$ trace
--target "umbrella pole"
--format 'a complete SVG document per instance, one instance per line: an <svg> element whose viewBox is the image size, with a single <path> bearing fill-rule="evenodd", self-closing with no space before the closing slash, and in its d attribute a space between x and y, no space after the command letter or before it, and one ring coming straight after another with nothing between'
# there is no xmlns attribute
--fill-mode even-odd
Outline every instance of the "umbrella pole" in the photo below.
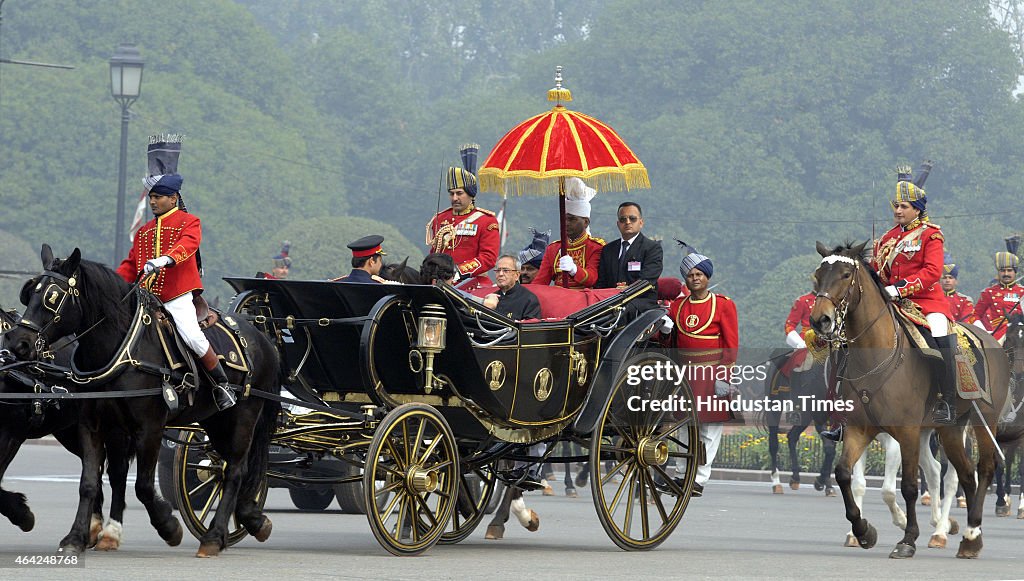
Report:
<svg viewBox="0 0 1024 581"><path fill-rule="evenodd" d="M568 242L566 230L565 181L565 177L559 176L559 212L561 256L567 256ZM563 271L562 276L562 285L564 289L569 287L569 274Z"/></svg>

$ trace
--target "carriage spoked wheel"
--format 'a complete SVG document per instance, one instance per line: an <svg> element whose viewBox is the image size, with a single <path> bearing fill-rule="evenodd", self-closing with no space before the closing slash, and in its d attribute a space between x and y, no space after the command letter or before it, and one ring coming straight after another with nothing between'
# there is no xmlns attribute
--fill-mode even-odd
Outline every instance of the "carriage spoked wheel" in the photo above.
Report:
<svg viewBox="0 0 1024 581"><path fill-rule="evenodd" d="M624 371L633 365L648 366L662 365L670 359L660 354L642 354L628 361L617 374L610 399L594 432L590 449L590 471L592 495L601 525L616 545L625 550L642 550L654 548L667 539L681 520L693 490L699 453L699 437L690 388L685 382L677 387L672 381L641 381L640 385L629 385L630 379ZM633 405L643 402L673 398L688 404L683 411L631 411L629 404L634 395Z"/></svg>
<svg viewBox="0 0 1024 581"><path fill-rule="evenodd" d="M467 538L476 528L488 512L488 508L497 486L497 479L493 464L488 464L471 468L467 471L460 471L459 490L456 507L453 513L451 527L439 538L439 544L455 544Z"/></svg>
<svg viewBox="0 0 1024 581"><path fill-rule="evenodd" d="M386 415L376 429L368 449L363 478L363 486L368 519L373 533L382 546L393 554L401 556L417 555L436 544L451 522L460 486L458 450L451 430L447 422L434 407L424 404L412 403L398 406ZM377 485L377 481L385 482L384 486Z"/></svg>
<svg viewBox="0 0 1024 581"><path fill-rule="evenodd" d="M223 478L225 463L212 447L205 432L198 430L181 430L181 439L185 444L176 446L173 467L174 488L174 501L187 529L199 540L209 529L223 494ZM228 526L227 545L231 546L243 539L248 534L246 530L237 520L236 516L232 515ZM264 507L267 495L267 479L264 473L256 500L260 510Z"/></svg>

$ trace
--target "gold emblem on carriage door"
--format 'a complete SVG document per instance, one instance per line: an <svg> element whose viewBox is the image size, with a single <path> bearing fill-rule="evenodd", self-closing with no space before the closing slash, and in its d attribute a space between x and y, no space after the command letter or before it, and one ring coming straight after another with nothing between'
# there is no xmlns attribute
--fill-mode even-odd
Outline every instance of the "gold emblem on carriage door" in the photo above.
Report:
<svg viewBox="0 0 1024 581"><path fill-rule="evenodd" d="M551 371L547 368L542 368L535 376L533 384L535 398L539 401L543 402L550 397L553 380Z"/></svg>
<svg viewBox="0 0 1024 581"><path fill-rule="evenodd" d="M485 372L490 390L495 391L499 390L505 382L506 377L505 366L501 361L495 360L488 365Z"/></svg>
<svg viewBox="0 0 1024 581"><path fill-rule="evenodd" d="M579 385L584 385L588 377L587 360L585 356L582 352L572 351L570 355L570 373L574 373Z"/></svg>

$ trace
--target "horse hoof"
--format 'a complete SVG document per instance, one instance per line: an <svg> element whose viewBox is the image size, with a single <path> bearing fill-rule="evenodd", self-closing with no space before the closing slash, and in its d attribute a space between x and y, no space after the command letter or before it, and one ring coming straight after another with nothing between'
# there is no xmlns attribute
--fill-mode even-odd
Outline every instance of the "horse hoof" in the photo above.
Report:
<svg viewBox="0 0 1024 581"><path fill-rule="evenodd" d="M104 536L99 539L94 548L97 551L115 551L119 549L119 540L111 536Z"/></svg>
<svg viewBox="0 0 1024 581"><path fill-rule="evenodd" d="M931 504L931 499L930 495L926 492L923 496L922 494L920 501L921 505L926 506L930 506Z"/></svg>
<svg viewBox="0 0 1024 581"><path fill-rule="evenodd" d="M221 552L220 544L215 542L202 543L196 554L196 558L206 558L217 557Z"/></svg>
<svg viewBox="0 0 1024 581"><path fill-rule="evenodd" d="M916 547L912 545L904 543L900 543L889 553L889 558L894 559L899 559L912 558L916 551Z"/></svg>
<svg viewBox="0 0 1024 581"><path fill-rule="evenodd" d="M772 487L772 493L774 494L778 494L780 495L785 493L781 484L777 484Z"/></svg>
<svg viewBox="0 0 1024 581"><path fill-rule="evenodd" d="M21 520L21 522L17 523L20 529L24 532L29 532L33 530L35 523L35 519L34 514L30 511L28 511L24 519Z"/></svg>
<svg viewBox="0 0 1024 581"><path fill-rule="evenodd" d="M967 508L967 504L966 499L965 497L958 497L957 500L957 504L958 508Z"/></svg>
<svg viewBox="0 0 1024 581"><path fill-rule="evenodd" d="M183 536L183 529L180 523L175 518L175 522L176 528L166 537L164 537L165 542L172 547L178 546L182 542Z"/></svg>
<svg viewBox="0 0 1024 581"><path fill-rule="evenodd" d="M999 506L998 504L995 508L995 513L997 517L1005 517L1009 516L1011 509L1010 505L1005 505Z"/></svg>
<svg viewBox="0 0 1024 581"><path fill-rule="evenodd" d="M566 497L572 498L576 498L578 497L578 493L576 489L572 488L567 488L565 493Z"/></svg>
<svg viewBox="0 0 1024 581"><path fill-rule="evenodd" d="M72 545L63 545L58 548L56 553L59 555L81 555L84 551L84 547L79 547Z"/></svg>
<svg viewBox="0 0 1024 581"><path fill-rule="evenodd" d="M529 522L526 527L529 532L534 532L538 530L540 525L540 521L539 516L535 511L531 509L530 512L530 518Z"/></svg>
<svg viewBox="0 0 1024 581"><path fill-rule="evenodd" d="M550 485L546 484L545 485L543 489L543 496L555 496L555 493L553 489Z"/></svg>
<svg viewBox="0 0 1024 581"><path fill-rule="evenodd" d="M87 544L87 548L91 548L95 546L98 541L103 528L103 523L102 519L94 515L92 515L90 522L89 539Z"/></svg>
<svg viewBox="0 0 1024 581"><path fill-rule="evenodd" d="M830 486L830 487L826 488L825 492L825 496L828 497L836 497L837 493L834 488Z"/></svg>
<svg viewBox="0 0 1024 581"><path fill-rule="evenodd" d="M847 533L846 539L843 546L851 548L856 548L860 546L855 536L851 533Z"/></svg>
<svg viewBox="0 0 1024 581"><path fill-rule="evenodd" d="M874 547L877 541L877 530L871 524L867 524L867 531L861 536L857 538L859 546L864 549L869 549Z"/></svg>
<svg viewBox="0 0 1024 581"><path fill-rule="evenodd" d="M253 535L255 539L259 542L264 542L268 539L271 534L273 526L271 520L267 517L264 516L264 521L262 525L258 531Z"/></svg>
<svg viewBox="0 0 1024 581"><path fill-rule="evenodd" d="M504 529L504 525L489 525L486 530L485 539L490 540L498 540L503 539Z"/></svg>
<svg viewBox="0 0 1024 581"><path fill-rule="evenodd" d="M942 549L946 548L947 544L947 537L942 535L937 534L933 534L930 539L928 544L928 548L935 548Z"/></svg>
<svg viewBox="0 0 1024 581"><path fill-rule="evenodd" d="M799 490L800 484L800 482L798 481L791 480L789 483L789 487L793 490Z"/></svg>
<svg viewBox="0 0 1024 581"><path fill-rule="evenodd" d="M955 519L950 517L949 519L949 530L947 534L954 535L959 533L959 523Z"/></svg>
<svg viewBox="0 0 1024 581"><path fill-rule="evenodd" d="M957 558L966 559L973 559L978 557L982 548L982 538L980 535L973 540L969 540L965 538L961 540L958 552L956 556Z"/></svg>
<svg viewBox="0 0 1024 581"><path fill-rule="evenodd" d="M1019 509L1017 513L1017 519L1024 519L1024 508L1020 509Z"/></svg>

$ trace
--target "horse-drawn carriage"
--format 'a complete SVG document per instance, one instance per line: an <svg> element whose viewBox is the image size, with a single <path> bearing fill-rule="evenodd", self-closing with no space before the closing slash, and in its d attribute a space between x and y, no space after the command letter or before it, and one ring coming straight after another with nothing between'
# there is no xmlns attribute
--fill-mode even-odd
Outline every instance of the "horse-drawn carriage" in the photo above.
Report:
<svg viewBox="0 0 1024 581"><path fill-rule="evenodd" d="M282 378L287 390L313 411L303 414L282 412L271 443L298 452L281 467L272 462L267 477L286 480L296 487L362 483L362 502L374 534L383 547L397 555L419 554L438 542L455 543L467 538L481 521L498 482L516 486L528 474L521 464L589 459L552 457L555 443L571 440L589 449L590 482L599 519L612 540L623 549L651 549L665 540L679 523L689 501L697 465L704 460L694 412L632 411L627 403L633 395L650 400L677 397L691 399L688 386L665 381L635 381L628 369L663 364L668 357L645 346L665 311L656 309L628 316L630 303L650 287L643 281L558 320L512 322L449 286L342 284L328 282L229 278L237 293L229 316L247 318L276 343L281 356ZM176 452L173 475L178 507L190 531L202 537L217 505L221 462L200 428L184 426ZM245 530L241 526L230 532L230 543L245 537ZM528 453L537 442L547 444L542 455ZM328 457L342 462L322 463Z"/></svg>

